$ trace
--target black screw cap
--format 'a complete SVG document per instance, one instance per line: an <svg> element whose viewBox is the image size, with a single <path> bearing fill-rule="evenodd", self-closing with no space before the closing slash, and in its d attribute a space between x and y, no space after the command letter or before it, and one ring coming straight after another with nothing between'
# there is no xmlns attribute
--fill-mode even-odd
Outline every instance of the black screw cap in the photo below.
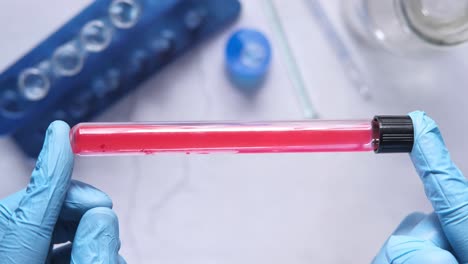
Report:
<svg viewBox="0 0 468 264"><path fill-rule="evenodd" d="M409 116L375 116L372 123L373 129L374 149L375 153L408 153L412 151L414 140L414 128L412 120Z"/></svg>

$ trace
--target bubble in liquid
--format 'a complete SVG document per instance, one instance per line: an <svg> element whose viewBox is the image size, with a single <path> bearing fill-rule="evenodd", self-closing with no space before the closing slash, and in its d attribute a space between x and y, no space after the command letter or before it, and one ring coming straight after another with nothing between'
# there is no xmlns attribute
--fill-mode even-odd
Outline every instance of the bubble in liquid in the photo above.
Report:
<svg viewBox="0 0 468 264"><path fill-rule="evenodd" d="M118 28L127 29L133 27L137 23L140 16L141 10L139 5L133 0L114 0L111 4L109 11L110 18L113 24Z"/></svg>
<svg viewBox="0 0 468 264"><path fill-rule="evenodd" d="M19 76L18 81L18 88L20 92L27 100L32 101L37 101L43 99L48 94L50 87L50 81L47 75L42 71L37 68L29 68L22 71Z"/></svg>
<svg viewBox="0 0 468 264"><path fill-rule="evenodd" d="M80 34L80 38L81 42L86 50L93 52L99 52L107 48L111 42L112 36L112 29L108 26L101 20L94 20L87 23L82 29Z"/></svg>
<svg viewBox="0 0 468 264"><path fill-rule="evenodd" d="M58 75L65 76L73 76L77 74L82 70L84 62L84 54L75 44L69 43L63 46L59 47L54 53L52 57L52 64L54 72Z"/></svg>

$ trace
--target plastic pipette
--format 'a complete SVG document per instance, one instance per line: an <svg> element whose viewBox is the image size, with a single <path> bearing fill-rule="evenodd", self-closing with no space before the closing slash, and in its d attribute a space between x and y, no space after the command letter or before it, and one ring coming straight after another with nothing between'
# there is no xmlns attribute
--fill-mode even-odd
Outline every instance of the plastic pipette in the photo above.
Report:
<svg viewBox="0 0 468 264"><path fill-rule="evenodd" d="M79 124L72 128L70 135L71 144L74 153L80 155L150 154L174 152L206 154L213 153L278 153L301 152L357 152L372 151L379 153L411 152L414 140L412 120L407 116L377 116L372 120L327 121L323 120L275 122L258 122L236 123L232 122L164 123L85 123Z"/></svg>

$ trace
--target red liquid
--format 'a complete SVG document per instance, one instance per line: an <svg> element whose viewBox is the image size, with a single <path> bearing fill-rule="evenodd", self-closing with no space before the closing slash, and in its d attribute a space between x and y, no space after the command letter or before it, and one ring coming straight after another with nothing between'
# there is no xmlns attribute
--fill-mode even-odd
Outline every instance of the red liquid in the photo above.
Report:
<svg viewBox="0 0 468 264"><path fill-rule="evenodd" d="M127 124L103 123L81 123L72 128L70 135L72 147L75 154L84 155L139 154L149 154L165 152L177 152L206 154L216 152L243 153L328 152L373 151L371 121L300 121L298 122L245 123L163 123L147 124L131 123Z"/></svg>

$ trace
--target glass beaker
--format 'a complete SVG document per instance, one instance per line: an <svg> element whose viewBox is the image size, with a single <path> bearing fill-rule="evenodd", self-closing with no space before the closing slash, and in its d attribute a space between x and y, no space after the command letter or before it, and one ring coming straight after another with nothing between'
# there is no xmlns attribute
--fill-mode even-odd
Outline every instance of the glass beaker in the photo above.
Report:
<svg viewBox="0 0 468 264"><path fill-rule="evenodd" d="M345 0L342 2L346 24L356 36L384 47L399 54L420 53L432 49L438 49L449 46L453 46L468 41L468 0L354 0Z"/></svg>

